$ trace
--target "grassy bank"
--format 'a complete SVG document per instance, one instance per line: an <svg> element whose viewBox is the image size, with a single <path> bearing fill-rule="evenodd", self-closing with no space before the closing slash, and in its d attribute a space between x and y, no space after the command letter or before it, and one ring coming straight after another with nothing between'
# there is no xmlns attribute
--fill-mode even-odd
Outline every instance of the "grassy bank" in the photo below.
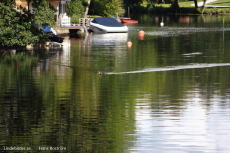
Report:
<svg viewBox="0 0 230 153"><path fill-rule="evenodd" d="M230 0L217 0L217 1L205 4L207 5L205 6L230 6ZM179 2L179 6L182 7L184 7L189 8L189 7L193 8L195 7L191 5L194 4L194 1L189 1L187 2ZM156 7L169 7L172 5L170 4L155 4ZM198 4L200 2L203 2L203 0L198 0ZM145 6L147 6L146 4Z"/></svg>
<svg viewBox="0 0 230 153"><path fill-rule="evenodd" d="M208 5L221 6L230 6L230 1L228 0L220 0L210 3L206 4Z"/></svg>
<svg viewBox="0 0 230 153"><path fill-rule="evenodd" d="M179 5L180 9L176 10L174 9L172 4L162 4L152 3L151 5L147 4L142 4L140 8L138 9L141 11L153 13L175 13L194 14L199 14L202 8L200 5L197 9L191 4L194 4L194 1L188 1L186 2L179 2ZM230 1L228 0L219 0L211 3L207 3L206 6L204 13L205 14L229 14L230 12L230 8L225 8L222 6L230 6ZM200 2L203 2L203 0L198 0L198 4Z"/></svg>

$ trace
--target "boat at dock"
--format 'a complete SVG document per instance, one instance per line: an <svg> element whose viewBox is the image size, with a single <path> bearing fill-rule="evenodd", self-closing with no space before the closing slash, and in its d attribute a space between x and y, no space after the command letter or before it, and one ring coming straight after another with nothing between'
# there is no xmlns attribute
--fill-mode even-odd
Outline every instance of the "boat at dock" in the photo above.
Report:
<svg viewBox="0 0 230 153"><path fill-rule="evenodd" d="M115 18L105 17L98 17L94 18L94 19L90 21L90 28L93 32L98 33L124 33L128 32L128 27L118 22Z"/></svg>
<svg viewBox="0 0 230 153"><path fill-rule="evenodd" d="M128 18L122 18L120 19L123 25L124 24L137 24L138 22L138 20L136 20Z"/></svg>
<svg viewBox="0 0 230 153"><path fill-rule="evenodd" d="M62 43L64 39L63 37L58 36L56 31L52 28L49 26L48 25L44 26L42 29L41 27L41 32L44 34L49 34L49 39L51 42L55 42Z"/></svg>
<svg viewBox="0 0 230 153"><path fill-rule="evenodd" d="M120 19L122 24L137 24L138 22L138 20L131 19L130 16L130 9L128 6L128 17L126 18L122 18Z"/></svg>

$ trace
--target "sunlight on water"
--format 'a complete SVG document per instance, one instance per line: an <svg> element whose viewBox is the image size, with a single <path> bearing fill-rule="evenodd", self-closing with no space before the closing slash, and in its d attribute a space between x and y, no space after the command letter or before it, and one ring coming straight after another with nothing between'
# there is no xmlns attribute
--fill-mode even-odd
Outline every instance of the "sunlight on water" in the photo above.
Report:
<svg viewBox="0 0 230 153"><path fill-rule="evenodd" d="M151 106L154 101L151 101L150 97L147 95L142 99L137 99L136 102L135 114L136 124L136 135L137 139L135 142L135 147L130 149L131 152L156 152L160 153L171 152L179 153L198 152L212 152L212 150L216 150L219 152L223 153L229 150L230 147L227 145L230 139L229 129L224 127L229 127L230 123L226 117L230 115L230 108L220 109L218 98L217 99L218 95L214 95L210 100L213 106L210 109L206 108L204 104L208 102L203 97L200 92L194 93L191 91L187 91L190 92L182 101L185 101L185 106L178 106L184 109L178 112L176 109L173 109L165 105L166 101L159 101L158 106L162 109L157 110L152 108Z"/></svg>
<svg viewBox="0 0 230 153"><path fill-rule="evenodd" d="M164 27L160 28L153 29L155 30L153 31L149 31L149 30L145 32L146 35L153 36L162 36L166 37L173 36L183 35L199 33L213 32L217 31L215 32L226 31L230 31L230 28L218 28L220 27L212 28L203 28L199 27L201 28L193 27L176 27L178 28L172 27Z"/></svg>
<svg viewBox="0 0 230 153"><path fill-rule="evenodd" d="M100 45L117 45L119 43L126 43L128 40L128 34L126 33L108 33L104 34L92 34L88 37L90 37L91 44Z"/></svg>

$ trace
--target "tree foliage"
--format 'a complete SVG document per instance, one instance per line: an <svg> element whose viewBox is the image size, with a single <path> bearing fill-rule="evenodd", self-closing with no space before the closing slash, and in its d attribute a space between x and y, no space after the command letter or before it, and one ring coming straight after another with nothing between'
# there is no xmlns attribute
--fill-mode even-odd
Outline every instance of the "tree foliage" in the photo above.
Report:
<svg viewBox="0 0 230 153"><path fill-rule="evenodd" d="M34 10L36 14L32 15L29 11L22 7L20 12L16 10L14 4L14 0L2 0L0 3L0 46L23 46L40 42L42 42L46 41L48 36L46 35L41 34L36 25L39 24L43 23L47 23L51 25L54 25L54 11L45 0L35 0L33 6L34 6Z"/></svg>
<svg viewBox="0 0 230 153"><path fill-rule="evenodd" d="M66 8L66 12L68 16L72 17L73 15L77 15L82 16L85 8L84 7L85 2L86 4L85 0L72 0L68 2L67 3Z"/></svg>
<svg viewBox="0 0 230 153"><path fill-rule="evenodd" d="M34 35L31 31L31 26L32 28L31 22L29 22L27 17L17 12L12 8L8 6L6 6L2 3L0 3L0 12L1 10L0 19L0 41L2 46L10 46L17 45L21 46L32 43L38 41L38 37Z"/></svg>
<svg viewBox="0 0 230 153"><path fill-rule="evenodd" d="M141 3L143 0L124 0L124 7L126 8L135 6Z"/></svg>
<svg viewBox="0 0 230 153"><path fill-rule="evenodd" d="M122 2L124 1L120 0L92 0L90 5L89 14L104 16L110 16L114 15L119 12L122 8Z"/></svg>
<svg viewBox="0 0 230 153"><path fill-rule="evenodd" d="M32 4L32 5L34 9L34 13L36 14L34 14L32 19L34 23L39 24L47 23L48 24L51 26L55 25L54 16L54 14L57 10L49 3L48 3L44 0L35 0Z"/></svg>
<svg viewBox="0 0 230 153"><path fill-rule="evenodd" d="M66 6L66 10L67 16L71 17L71 22L74 23L78 23L79 19L83 17L86 3L85 0L72 0L68 2L67 2Z"/></svg>

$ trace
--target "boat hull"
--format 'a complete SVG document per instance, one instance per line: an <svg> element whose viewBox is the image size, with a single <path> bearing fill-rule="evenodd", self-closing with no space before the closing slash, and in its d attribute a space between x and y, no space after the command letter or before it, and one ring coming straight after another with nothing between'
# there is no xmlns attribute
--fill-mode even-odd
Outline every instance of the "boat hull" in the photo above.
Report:
<svg viewBox="0 0 230 153"><path fill-rule="evenodd" d="M138 20L128 19L121 19L122 23L129 24L134 24L138 23Z"/></svg>
<svg viewBox="0 0 230 153"><path fill-rule="evenodd" d="M50 37L49 35L49 40L53 42L55 42L62 43L64 39L63 37L60 37L56 35L51 35Z"/></svg>

